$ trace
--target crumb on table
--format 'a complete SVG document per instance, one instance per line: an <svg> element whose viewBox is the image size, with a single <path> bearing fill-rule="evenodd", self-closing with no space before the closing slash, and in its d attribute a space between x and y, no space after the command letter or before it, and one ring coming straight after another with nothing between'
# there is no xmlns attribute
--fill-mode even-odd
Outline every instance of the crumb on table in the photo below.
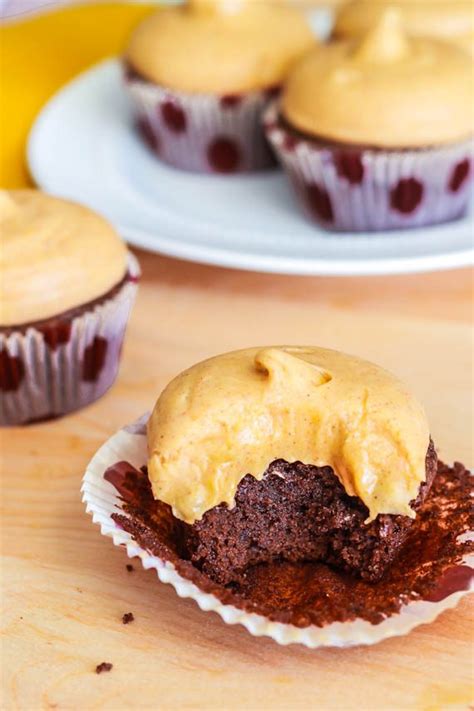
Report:
<svg viewBox="0 0 474 711"><path fill-rule="evenodd" d="M127 564L126 566L126 570L129 572L133 572L134 570L134 568L132 564Z"/></svg>
<svg viewBox="0 0 474 711"><path fill-rule="evenodd" d="M102 662L96 666L96 673L99 674L103 672L108 672L112 670L113 666L113 664L108 662Z"/></svg>
<svg viewBox="0 0 474 711"><path fill-rule="evenodd" d="M133 621L134 620L134 616L132 612L128 612L123 615L122 620L123 624L127 624Z"/></svg>

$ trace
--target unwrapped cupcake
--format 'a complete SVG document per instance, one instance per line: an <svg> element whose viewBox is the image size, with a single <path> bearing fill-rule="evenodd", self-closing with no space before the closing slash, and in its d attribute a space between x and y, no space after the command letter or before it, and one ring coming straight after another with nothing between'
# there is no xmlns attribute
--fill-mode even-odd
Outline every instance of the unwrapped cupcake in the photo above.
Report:
<svg viewBox="0 0 474 711"><path fill-rule="evenodd" d="M275 163L261 128L261 113L271 97L278 91L294 62L316 42L303 14L280 3L256 2L252 0L190 0L179 7L163 8L144 20L133 33L125 53L125 80L134 104L138 126L144 139L162 160L178 168L200 172L231 173L264 169Z"/></svg>
<svg viewBox="0 0 474 711"><path fill-rule="evenodd" d="M214 579L225 584L238 580L249 566L278 559L325 561L368 580L379 580L393 561L431 484L438 462L422 407L395 377L374 365L348 355L315 347L254 348L225 354L199 364L177 377L160 396L148 425L149 460L147 469L155 498L170 505L175 516L190 525L185 531L193 562Z"/></svg>
<svg viewBox="0 0 474 711"><path fill-rule="evenodd" d="M298 64L290 75L280 101L274 102L264 116L267 134L297 192L308 216L329 229L351 231L383 230L427 225L457 219L467 210L472 179L473 113L472 63L468 54L452 44L434 39L409 37L404 30L397 11L387 10L377 25L360 40L334 42L311 53Z"/></svg>
<svg viewBox="0 0 474 711"><path fill-rule="evenodd" d="M85 207L32 190L0 191L0 425L18 425L61 416L95 401L111 386L116 377L125 329L135 294L139 271L138 264L112 227L102 218Z"/></svg>
<svg viewBox="0 0 474 711"><path fill-rule="evenodd" d="M464 48L472 49L472 38L474 30L474 13L472 3L468 0L352 0L341 7L336 15L333 34L336 39L348 39L361 37L375 24L380 20L383 14L389 7L397 9L400 13L405 27L409 34L415 36L431 36L455 42Z"/></svg>
<svg viewBox="0 0 474 711"><path fill-rule="evenodd" d="M443 607L430 608L428 601L439 601L468 589L473 571L464 561L473 547L462 537L472 525L472 477L460 463L448 468L438 461L423 408L404 384L379 366L347 354L312 346L259 347L226 353L197 364L177 376L160 395L151 415L118 433L100 449L89 466L83 483L84 501L105 534L112 536L116 545L126 545L129 555L139 555L146 567L155 567L161 579L174 585L181 596L193 596L204 610L216 609L226 621L240 621L256 634L275 634L278 641L302 641L306 643L369 643L410 629L421 620L430 621ZM408 603L426 600L421 617ZM270 632L268 620L286 625ZM329 633L315 636L315 626ZM296 629L312 627L307 636Z"/></svg>

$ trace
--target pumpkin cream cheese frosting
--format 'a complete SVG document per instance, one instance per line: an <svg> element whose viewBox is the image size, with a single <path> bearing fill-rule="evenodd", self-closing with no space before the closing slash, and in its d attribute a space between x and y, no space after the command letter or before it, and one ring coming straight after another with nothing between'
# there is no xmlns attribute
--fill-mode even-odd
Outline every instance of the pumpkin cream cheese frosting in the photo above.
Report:
<svg viewBox="0 0 474 711"><path fill-rule="evenodd" d="M142 22L131 36L125 57L134 70L147 79L166 87L192 93L241 93L280 85L296 59L315 43L315 38L302 13L289 7L284 2L268 3L251 0L190 0L182 6L160 9Z"/></svg>
<svg viewBox="0 0 474 711"><path fill-rule="evenodd" d="M85 207L32 190L0 191L0 322L0 326L20 325L52 317L92 301L104 295L121 281L127 270L127 251L114 229L102 218Z"/></svg>
<svg viewBox="0 0 474 711"><path fill-rule="evenodd" d="M170 505L175 516L189 523L200 520L205 512L224 502L232 507L237 487L247 473L260 481L270 463L276 460L331 467L349 495L357 495L366 504L372 521L378 514L402 514L414 518L414 512L410 506L426 477L425 462L429 441L429 428L421 405L399 380L380 367L350 355L317 347L269 347L246 349L217 356L196 365L177 376L164 390L157 402L148 424L148 472L155 498Z"/></svg>
<svg viewBox="0 0 474 711"><path fill-rule="evenodd" d="M362 39L337 41L313 51L299 63L288 79L281 102L282 115L292 127L306 134L332 141L386 148L419 148L449 144L468 139L473 131L472 62L467 52L453 44L441 40L409 36L402 25L400 13L395 10L387 10L380 20Z"/></svg>

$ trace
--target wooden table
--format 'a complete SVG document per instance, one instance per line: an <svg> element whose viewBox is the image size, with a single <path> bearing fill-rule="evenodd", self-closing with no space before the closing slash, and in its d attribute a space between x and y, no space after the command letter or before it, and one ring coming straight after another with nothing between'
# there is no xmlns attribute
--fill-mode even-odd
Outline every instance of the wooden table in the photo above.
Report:
<svg viewBox="0 0 474 711"><path fill-rule="evenodd" d="M414 709L426 711L468 708L471 667L470 645L472 604L465 599L455 611L446 612L434 624L422 627L404 638L389 640L370 648L312 651L298 647L281 648L271 640L252 638L243 628L226 626L215 614L202 613L192 601L179 599L171 587L158 583L154 571L144 572L137 563L133 573L126 572L126 555L102 536L82 508L79 491L83 470L94 451L114 431L152 406L161 388L177 372L201 358L225 350L252 345L312 343L342 349L376 361L405 378L425 404L442 457L472 465L471 338L472 276L469 271L387 278L358 279L294 278L220 270L139 253L144 273L127 340L120 377L114 389L98 403L73 416L52 423L2 431L3 508L2 575L4 611L2 652L3 690L2 709L207 709ZM113 671L96 676L94 667L103 660L114 663ZM121 617L132 610L136 621L124 627Z"/></svg>

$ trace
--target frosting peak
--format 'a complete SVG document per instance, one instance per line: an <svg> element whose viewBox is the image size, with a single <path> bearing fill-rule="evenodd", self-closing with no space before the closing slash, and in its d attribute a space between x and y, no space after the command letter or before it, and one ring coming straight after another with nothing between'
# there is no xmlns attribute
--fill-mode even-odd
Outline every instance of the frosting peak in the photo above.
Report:
<svg viewBox="0 0 474 711"><path fill-rule="evenodd" d="M474 14L471 0L352 0L343 4L336 15L333 35L339 39L360 37L378 22L387 8L395 8L401 15L405 29L411 37L430 36L455 41L462 45L468 36L472 34L474 27Z"/></svg>
<svg viewBox="0 0 474 711"><path fill-rule="evenodd" d="M289 75L281 99L281 113L295 129L316 138L353 145L398 149L421 148L439 146L469 139L473 133L472 88L472 61L466 52L450 43L430 38L406 37L397 13L389 12L381 16L380 22L361 39L336 41L314 50L303 58Z"/></svg>
<svg viewBox="0 0 474 711"><path fill-rule="evenodd" d="M408 37L403 27L400 12L392 8L388 8L382 15L378 23L372 28L367 33L356 47L353 53L354 58L361 61L378 63L383 62L391 62L403 59L409 55L410 51L410 47Z"/></svg>
<svg viewBox="0 0 474 711"><path fill-rule="evenodd" d="M220 13L227 14L232 14L239 11L244 3L250 0L188 0L186 7L187 12L193 13L216 14Z"/></svg>
<svg viewBox="0 0 474 711"><path fill-rule="evenodd" d="M176 516L190 523L201 518L206 511L223 502L232 505L239 481L248 473L261 480L270 463L276 459L332 467L349 495L358 495L368 507L371 519L380 513L414 515L409 502L417 496L420 483L425 480L425 459L429 441L429 431L423 409L399 380L376 365L339 352L313 347L271 347L248 349L225 354L200 363L177 376L162 393L156 404L148 425L149 475L155 497L169 504Z"/></svg>
<svg viewBox="0 0 474 711"><path fill-rule="evenodd" d="M305 351L301 348L272 348L263 349L257 352L254 360L256 368L266 375L272 395L276 392L278 396L283 396L287 387L292 387L296 390L301 389L306 390L308 386L317 387L330 381L332 377L328 372L303 358ZM308 350L307 354L312 353Z"/></svg>

